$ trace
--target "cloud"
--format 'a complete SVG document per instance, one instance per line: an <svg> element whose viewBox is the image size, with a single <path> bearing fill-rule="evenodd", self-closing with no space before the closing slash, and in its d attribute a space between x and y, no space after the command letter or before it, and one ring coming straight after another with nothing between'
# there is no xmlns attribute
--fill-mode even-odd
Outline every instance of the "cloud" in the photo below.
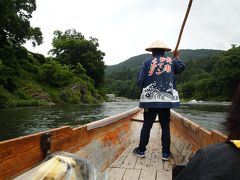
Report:
<svg viewBox="0 0 240 180"><path fill-rule="evenodd" d="M37 6L37 10L33 13L33 17L31 21L31 25L40 27L44 36L44 44L34 49L28 45L27 46L30 50L45 54L52 48L51 43L54 29L64 31L70 28L74 28L83 34L87 38L91 36L99 39L100 49L106 53L104 60L107 65L116 64L138 54L145 53L144 49L156 39L162 40L172 48L175 46L188 3L188 1L170 0L101 0L90 0L86 1L82 0L70 0L66 1L60 0L36 0ZM208 48L215 49L227 49L231 47L231 44L239 44L240 24L238 20L240 16L240 0L207 0L194 0L192 6L185 28L179 48L186 49Z"/></svg>

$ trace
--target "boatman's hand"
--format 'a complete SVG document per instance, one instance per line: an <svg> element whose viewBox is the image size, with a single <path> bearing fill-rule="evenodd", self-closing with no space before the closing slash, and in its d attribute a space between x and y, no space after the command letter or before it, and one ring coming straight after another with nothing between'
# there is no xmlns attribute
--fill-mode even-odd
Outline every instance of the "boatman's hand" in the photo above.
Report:
<svg viewBox="0 0 240 180"><path fill-rule="evenodd" d="M178 60L179 58L179 52L177 51L173 51L173 57L177 58Z"/></svg>

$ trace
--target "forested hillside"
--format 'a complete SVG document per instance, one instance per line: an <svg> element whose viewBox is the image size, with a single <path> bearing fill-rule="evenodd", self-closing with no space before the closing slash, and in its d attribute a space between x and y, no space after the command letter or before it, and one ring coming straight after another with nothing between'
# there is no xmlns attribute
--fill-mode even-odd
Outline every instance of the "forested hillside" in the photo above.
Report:
<svg viewBox="0 0 240 180"><path fill-rule="evenodd" d="M114 80L128 80L132 78L132 77L136 77L136 74L143 61L148 57L152 55L150 54L143 54L136 56L132 57L127 60L116 65L108 66L107 65L106 72L106 78L107 82L109 79L107 78L111 78ZM187 50L180 50L179 53L181 54L181 58L185 60L183 61L186 62L193 60L205 59L210 58L215 55L223 51L217 50L202 49L196 50L191 50L185 49ZM172 56L172 54L170 53L166 53L166 56Z"/></svg>
<svg viewBox="0 0 240 180"><path fill-rule="evenodd" d="M22 45L27 41L31 39L33 46L40 45L43 39L40 27L32 28L29 21L31 17L32 12L36 10L36 4L34 0L22 0L12 1L4 0L0 2L0 107L35 105L41 105L59 103L95 103L103 101L104 94L102 89L104 81L104 65L103 58L105 54L98 49L99 46L97 38L91 38L87 39L79 32L73 29L70 29L63 32L55 30L52 44L54 46L50 52L52 56L46 57L40 54L30 52Z"/></svg>
<svg viewBox="0 0 240 180"><path fill-rule="evenodd" d="M217 100L221 101L230 100L233 90L240 81L240 47L234 46L228 51L210 50L203 49L197 50L180 50L180 55L182 59L186 65L186 70L180 75L176 75L178 89L182 98L187 99L210 100ZM139 69L144 59L151 54L143 54L132 58L117 65L113 66L107 67L106 74L106 88L108 93L114 93L120 96L122 96L135 99L135 98L139 98L140 93L138 88L136 85L136 76Z"/></svg>

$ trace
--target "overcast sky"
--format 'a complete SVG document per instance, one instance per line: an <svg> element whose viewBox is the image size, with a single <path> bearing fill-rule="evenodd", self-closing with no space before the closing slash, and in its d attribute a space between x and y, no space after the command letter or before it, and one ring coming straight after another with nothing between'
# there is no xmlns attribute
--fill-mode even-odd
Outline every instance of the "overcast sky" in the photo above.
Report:
<svg viewBox="0 0 240 180"><path fill-rule="evenodd" d="M32 48L28 43L27 47L29 50L47 55L47 52L52 48L51 44L54 30L59 30L64 31L73 27L79 32L81 32L87 40L90 36L95 37L99 40L100 50L106 53L104 60L106 65L110 65L117 64L133 56L145 53L145 48L149 46L152 42L159 39L163 41L170 47L174 49L185 13L188 4L188 0L36 0L37 5L37 9L33 14L31 21L32 27L40 27L44 37L44 42L40 47ZM232 44L240 44L240 0L193 0L192 8L188 18L179 48L180 49L198 49L202 48L215 49L222 49L226 50L230 48Z"/></svg>

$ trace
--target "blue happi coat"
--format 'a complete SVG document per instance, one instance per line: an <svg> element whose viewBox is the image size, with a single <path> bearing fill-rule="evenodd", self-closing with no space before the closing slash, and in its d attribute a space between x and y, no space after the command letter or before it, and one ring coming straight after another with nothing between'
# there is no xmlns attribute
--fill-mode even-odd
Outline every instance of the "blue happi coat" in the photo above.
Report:
<svg viewBox="0 0 240 180"><path fill-rule="evenodd" d="M178 91L177 93L175 82L175 74L181 73L185 68L184 63L179 59L169 57L165 57L164 54L159 54L152 57L147 58L142 65L138 75L137 81L138 85L141 89L141 95L140 100L139 107L144 108L175 108L180 105Z"/></svg>

